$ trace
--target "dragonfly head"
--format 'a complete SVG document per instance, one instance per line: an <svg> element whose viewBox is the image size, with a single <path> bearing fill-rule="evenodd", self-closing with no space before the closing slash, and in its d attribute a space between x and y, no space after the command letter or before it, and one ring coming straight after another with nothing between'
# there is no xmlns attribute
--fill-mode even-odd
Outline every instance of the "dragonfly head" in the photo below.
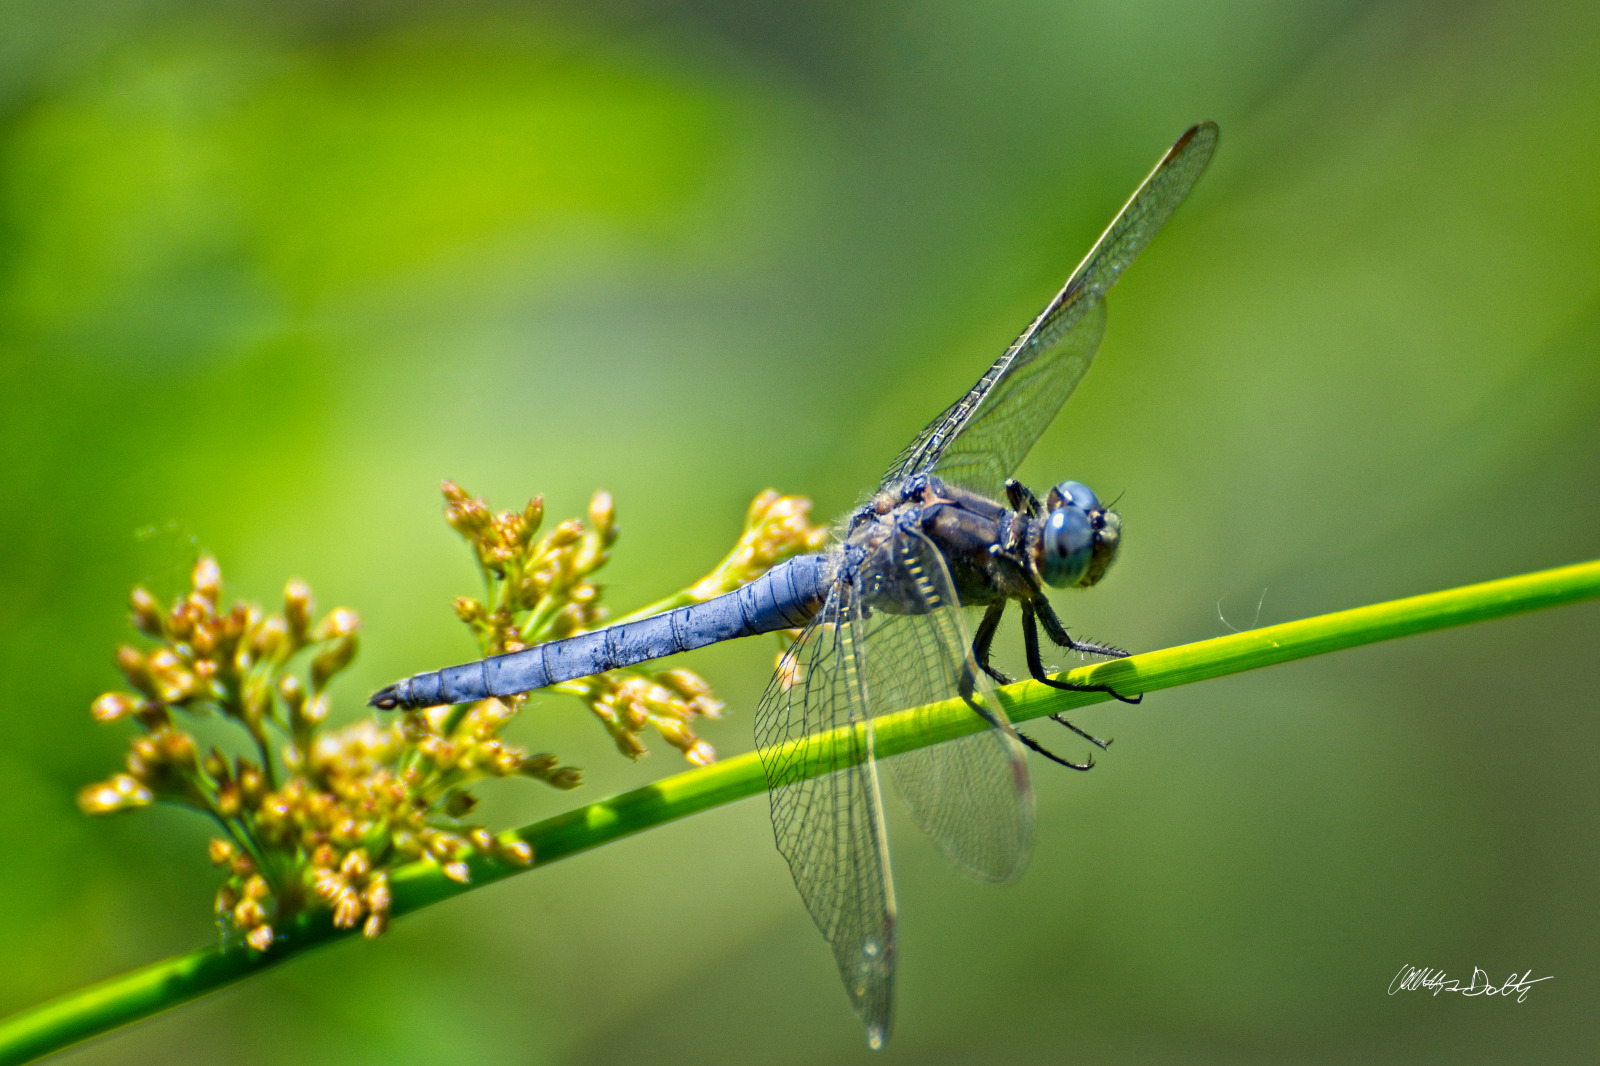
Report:
<svg viewBox="0 0 1600 1066"><path fill-rule="evenodd" d="M1035 529L1034 558L1041 576L1047 584L1057 588L1088 587L1098 582L1113 561L1120 542L1121 520L1115 512L1103 507L1094 492L1078 481L1063 481L1052 488L1046 499L1046 513Z"/></svg>

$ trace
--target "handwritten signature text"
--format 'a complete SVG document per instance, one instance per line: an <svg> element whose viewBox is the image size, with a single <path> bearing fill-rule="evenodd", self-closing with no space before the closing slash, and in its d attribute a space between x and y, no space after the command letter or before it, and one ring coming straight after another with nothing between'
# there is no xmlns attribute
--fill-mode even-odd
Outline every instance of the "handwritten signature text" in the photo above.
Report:
<svg viewBox="0 0 1600 1066"><path fill-rule="evenodd" d="M1475 966L1470 981L1464 984L1458 979L1450 978L1444 970L1413 967L1408 964L1401 967L1390 984L1388 991L1390 995L1405 991L1430 991L1435 997L1441 992L1455 992L1467 997L1515 995L1518 1003L1524 1002L1533 985L1553 978L1550 976L1531 978L1531 969L1519 976L1514 973L1498 986L1489 980L1486 972Z"/></svg>

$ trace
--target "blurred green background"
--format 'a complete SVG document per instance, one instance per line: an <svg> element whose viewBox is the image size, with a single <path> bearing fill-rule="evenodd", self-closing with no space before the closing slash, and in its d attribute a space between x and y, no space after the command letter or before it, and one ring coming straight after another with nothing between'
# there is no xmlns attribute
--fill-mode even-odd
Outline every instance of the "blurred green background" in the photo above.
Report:
<svg viewBox="0 0 1600 1066"><path fill-rule="evenodd" d="M623 0L594 4L12 2L0 14L0 1014L209 940L212 886L200 819L170 810L92 822L75 812L74 790L114 767L126 738L86 713L114 674L129 584L173 590L199 546L218 555L232 594L274 600L291 574L365 618L364 654L335 692L347 718L378 683L471 653L449 599L475 588L469 558L439 517L441 476L508 507L543 491L554 517L578 514L597 487L615 493L623 536L608 574L612 607L627 610L695 579L731 545L748 499L765 486L813 497L822 518L845 511L919 426L967 386L1046 299L1159 153L1192 121L1218 119L1223 144L1195 195L1110 297L1110 328L1095 370L1022 470L1035 485L1072 475L1123 501L1125 553L1102 587L1057 602L1076 631L1139 650L1600 555L1600 6L1556 3L819 3ZM965 882L894 812L903 927L898 1032L879 1062L1590 1062L1600 1038L1598 606L1589 605L1350 652L1083 713L1081 724L1119 741L1088 776L1035 765L1042 832L1025 880L1001 890ZM74 1063L831 1062L872 1059L754 800L676 824L407 918L378 943L345 943L71 1053ZM517 781L486 790L495 824L524 822L682 768L669 747L628 765L574 700L536 702L516 737L587 769L576 796ZM706 734L725 754L744 750L774 648L764 640L693 655L732 710ZM1385 993L1403 965L1554 975L1524 1001Z"/></svg>

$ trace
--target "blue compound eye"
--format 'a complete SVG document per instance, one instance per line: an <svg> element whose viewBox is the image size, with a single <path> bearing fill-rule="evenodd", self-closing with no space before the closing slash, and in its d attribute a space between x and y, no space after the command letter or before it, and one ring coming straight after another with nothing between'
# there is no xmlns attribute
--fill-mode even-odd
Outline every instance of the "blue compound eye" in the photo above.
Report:
<svg viewBox="0 0 1600 1066"><path fill-rule="evenodd" d="M1094 492L1086 485L1080 482L1070 480L1061 482L1054 486L1049 496L1048 506L1053 509L1065 503L1087 512L1097 511L1101 509L1100 503Z"/></svg>
<svg viewBox="0 0 1600 1066"><path fill-rule="evenodd" d="M1065 506L1050 512L1044 520L1041 542L1041 575L1047 584L1059 588L1067 588L1077 585L1088 571L1092 559L1095 536L1090 520L1084 511L1074 506ZM1084 492L1093 497L1086 487L1078 485Z"/></svg>

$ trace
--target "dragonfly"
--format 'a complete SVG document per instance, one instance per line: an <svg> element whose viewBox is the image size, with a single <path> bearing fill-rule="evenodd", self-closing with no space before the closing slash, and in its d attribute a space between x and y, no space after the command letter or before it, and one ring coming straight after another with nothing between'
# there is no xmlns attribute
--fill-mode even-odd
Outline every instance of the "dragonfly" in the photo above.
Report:
<svg viewBox="0 0 1600 1066"><path fill-rule="evenodd" d="M460 666L415 675L379 690L369 702L380 708L421 707L506 696L748 635L798 629L754 715L756 744L767 776L775 838L807 909L830 946L845 988L873 1049L888 1040L893 1012L896 908L880 773L874 750L873 720L958 699L981 721L970 735L884 759L913 819L953 864L982 879L1002 883L1020 876L1033 846L1034 804L1025 750L1078 770L1094 765L1061 757L1010 724L993 687L1012 680L990 663L992 643L1011 600L1019 605L1028 673L1056 689L1094 689L1136 703L1111 689L1052 678L1043 666L1038 629L1063 650L1111 658L1128 655L1119 648L1071 637L1051 606L1044 588L1086 588L1099 582L1119 550L1122 518L1082 482L1062 480L1041 499L1011 476L1088 370L1106 327L1104 295L1184 200L1214 154L1219 128L1209 121L1188 129L1157 163L1054 297L972 387L917 435L888 468L870 499L847 517L828 551L789 558L740 589L707 601ZM1052 717L1101 749L1107 744L1058 715ZM983 608L970 636L964 608Z"/></svg>

